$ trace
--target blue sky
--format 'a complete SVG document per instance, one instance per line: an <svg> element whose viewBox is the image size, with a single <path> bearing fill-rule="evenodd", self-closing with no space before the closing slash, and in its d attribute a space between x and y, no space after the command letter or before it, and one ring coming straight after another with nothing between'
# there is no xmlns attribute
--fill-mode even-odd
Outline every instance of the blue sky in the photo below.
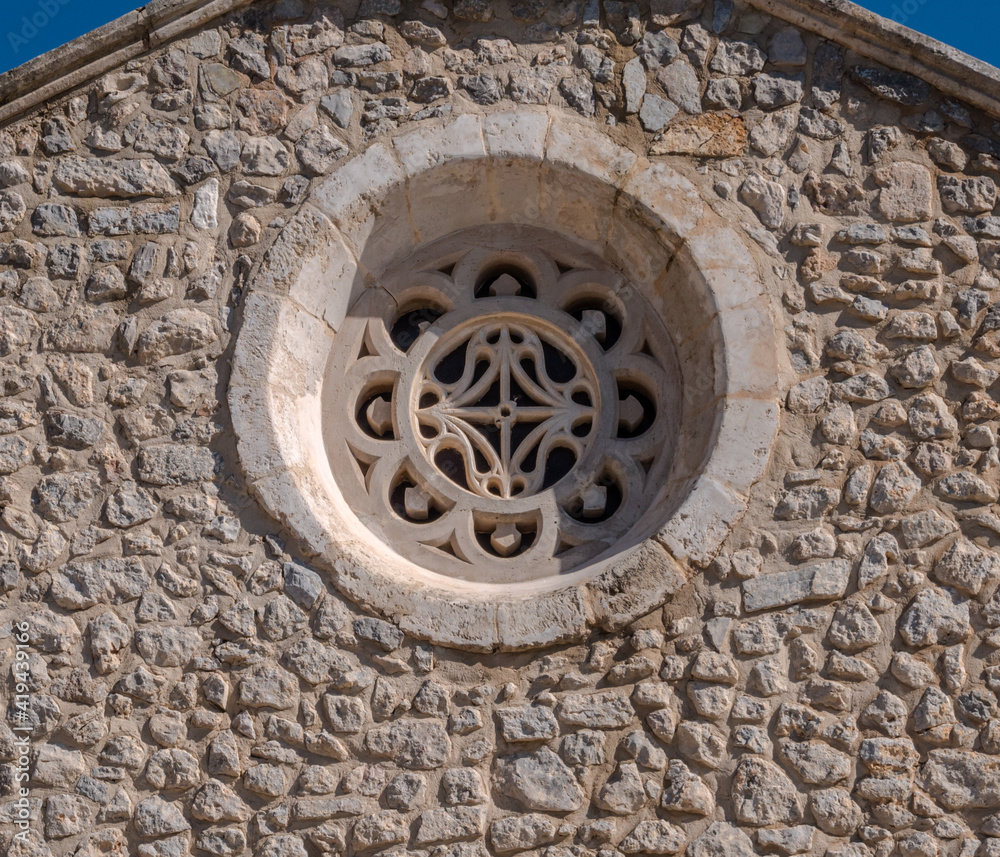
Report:
<svg viewBox="0 0 1000 857"><path fill-rule="evenodd" d="M4 13L0 18L0 72L6 71L95 29L143 5L135 0L1 0Z"/></svg>
<svg viewBox="0 0 1000 857"><path fill-rule="evenodd" d="M930 35L971 55L1000 67L1000 42L997 37L1000 20L1000 4L993 0L855 0L859 5L917 31Z"/></svg>
<svg viewBox="0 0 1000 857"><path fill-rule="evenodd" d="M0 72L8 70L102 25L141 5L134 0L4 0L6 14L0 18ZM862 6L943 41L1000 67L1000 4L994 0L859 0Z"/></svg>

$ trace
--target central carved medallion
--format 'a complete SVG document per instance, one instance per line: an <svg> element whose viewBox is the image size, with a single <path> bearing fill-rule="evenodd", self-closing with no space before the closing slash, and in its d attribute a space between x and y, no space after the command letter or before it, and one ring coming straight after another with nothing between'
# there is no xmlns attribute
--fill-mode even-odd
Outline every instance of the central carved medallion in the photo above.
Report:
<svg viewBox="0 0 1000 857"><path fill-rule="evenodd" d="M441 340L433 350L419 389L415 419L426 456L459 486L484 497L508 498L533 495L551 487L570 472L583 455L595 433L599 402L598 384L587 356L564 331L548 329L531 316L513 314L474 320Z"/></svg>

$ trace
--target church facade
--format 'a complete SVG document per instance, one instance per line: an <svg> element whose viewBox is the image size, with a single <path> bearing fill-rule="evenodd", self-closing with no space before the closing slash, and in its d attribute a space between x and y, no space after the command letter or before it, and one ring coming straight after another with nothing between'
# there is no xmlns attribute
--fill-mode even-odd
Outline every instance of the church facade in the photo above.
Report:
<svg viewBox="0 0 1000 857"><path fill-rule="evenodd" d="M992 303L1000 288L1000 71L842 0L426 1L160 0L0 77L0 659L0 842L11 857L404 855L978 857L1000 854L1000 312Z"/></svg>

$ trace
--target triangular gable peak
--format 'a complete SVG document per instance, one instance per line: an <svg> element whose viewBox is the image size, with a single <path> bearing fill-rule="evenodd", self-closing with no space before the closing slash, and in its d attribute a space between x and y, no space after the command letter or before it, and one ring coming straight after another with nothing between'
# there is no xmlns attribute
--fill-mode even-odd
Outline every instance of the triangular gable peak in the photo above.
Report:
<svg viewBox="0 0 1000 857"><path fill-rule="evenodd" d="M23 114L38 105L219 18L254 4L255 0L155 0L145 6L7 72L0 76L0 122ZM845 0L747 0L745 7L763 10L804 30L815 33L888 67L912 74L937 87L945 95L959 98L1000 118L1000 71L991 65ZM15 22L8 33L9 47L20 50L45 22L23 18L20 32ZM682 7L700 8L704 4L694 1L663 3L672 11Z"/></svg>

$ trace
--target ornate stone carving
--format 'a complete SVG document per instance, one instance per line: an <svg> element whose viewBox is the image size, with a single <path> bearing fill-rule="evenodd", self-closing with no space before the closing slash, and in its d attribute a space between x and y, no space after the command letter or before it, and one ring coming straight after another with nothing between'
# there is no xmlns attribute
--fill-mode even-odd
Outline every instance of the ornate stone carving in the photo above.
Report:
<svg viewBox="0 0 1000 857"><path fill-rule="evenodd" d="M612 547L663 493L678 424L680 382L671 338L651 307L616 271L548 232L502 227L470 230L440 241L399 265L357 301L337 335L327 384L324 432L334 474L353 511L397 551L422 566L453 577L494 582L537 579L573 569Z"/></svg>

